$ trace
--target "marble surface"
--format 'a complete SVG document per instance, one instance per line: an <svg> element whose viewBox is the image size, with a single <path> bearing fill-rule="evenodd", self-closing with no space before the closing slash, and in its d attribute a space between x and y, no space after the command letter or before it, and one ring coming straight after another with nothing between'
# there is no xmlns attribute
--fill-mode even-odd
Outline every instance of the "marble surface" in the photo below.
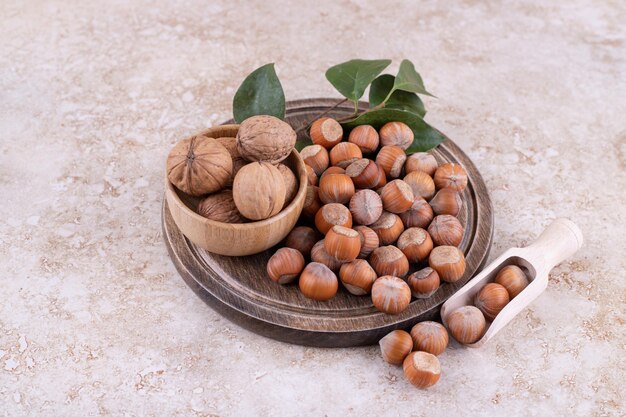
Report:
<svg viewBox="0 0 626 417"><path fill-rule="evenodd" d="M625 242L626 88L626 6L620 1L401 2L351 1L280 2L276 1L25 1L0 1L0 411L0 416L326 416L562 415L573 416L625 416L626 330ZM210 310L184 285L169 259L160 232L163 162L176 139L230 117L232 95L243 77L258 65L274 61L289 99L337 95L322 76L327 67L354 57L394 59L394 71L402 58L411 58L438 99L427 99L428 121L457 141L481 169L494 201L496 228L491 259L509 247L528 244L553 218L566 215L581 226L587 242L580 252L554 270L547 291L484 349L472 350L453 344L441 357L443 373L440 383L425 392L414 389L404 380L401 369L383 363L376 347L332 350L285 345L242 330Z"/></svg>

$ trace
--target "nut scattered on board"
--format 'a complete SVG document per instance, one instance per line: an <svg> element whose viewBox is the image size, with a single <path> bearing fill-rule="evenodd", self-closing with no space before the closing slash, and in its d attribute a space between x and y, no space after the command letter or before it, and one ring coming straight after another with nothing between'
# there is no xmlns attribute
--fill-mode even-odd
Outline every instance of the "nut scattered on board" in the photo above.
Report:
<svg viewBox="0 0 626 417"><path fill-rule="evenodd" d="M352 216L348 208L341 204L337 203L324 204L321 208L320 208L315 216L315 225L320 232L325 235L335 225L343 226L348 228L352 228Z"/></svg>
<svg viewBox="0 0 626 417"><path fill-rule="evenodd" d="M420 152L409 155L405 163L405 170L407 174L414 171L422 171L432 177L434 174L438 166L438 164L434 156L428 153L424 152Z"/></svg>
<svg viewBox="0 0 626 417"><path fill-rule="evenodd" d="M351 294L358 295L364 295L370 293L373 283L378 277L376 273L367 261L363 259L358 259L345 263L341 265L339 273L340 281Z"/></svg>
<svg viewBox="0 0 626 417"><path fill-rule="evenodd" d="M371 291L373 304L380 311L390 314L398 314L405 310L409 305L411 300L411 292L406 282L399 278L391 275L386 275L378 278L374 283Z"/></svg>
<svg viewBox="0 0 626 417"><path fill-rule="evenodd" d="M369 225L377 221L381 216L383 209L383 204L380 196L373 190L366 189L357 191L351 198L349 204L349 208L354 222L363 225Z"/></svg>
<svg viewBox="0 0 626 417"><path fill-rule="evenodd" d="M285 240L285 247L293 248L300 251L304 257L309 257L313 247L319 238L318 233L313 228L306 226L297 226L289 233Z"/></svg>
<svg viewBox="0 0 626 417"><path fill-rule="evenodd" d="M456 217L449 215L437 215L432 221L428 228L428 232L432 239L433 243L437 246L458 246L462 241L464 230L460 222Z"/></svg>
<svg viewBox="0 0 626 417"><path fill-rule="evenodd" d="M327 175L334 174L346 174L346 170L340 167L336 166L331 166L328 168L321 174L320 179L325 176Z"/></svg>
<svg viewBox="0 0 626 417"><path fill-rule="evenodd" d="M233 199L233 195L231 190L224 190L217 193L209 195L200 202L198 206L198 214L208 219L220 222L229 223L242 223L246 221L237 208Z"/></svg>
<svg viewBox="0 0 626 417"><path fill-rule="evenodd" d="M348 141L358 146L361 150L363 154L368 154L376 151L379 145L379 134L372 126L368 125L363 125L353 128L349 135Z"/></svg>
<svg viewBox="0 0 626 417"><path fill-rule="evenodd" d="M456 247L452 246L436 246L431 252L429 258L429 266L437 272L441 280L451 283L459 280L464 274L466 265L464 256L462 251Z"/></svg>
<svg viewBox="0 0 626 417"><path fill-rule="evenodd" d="M316 186L308 185L302 212L302 216L306 218L313 219L316 215L323 205L319 198L319 188Z"/></svg>
<svg viewBox="0 0 626 417"><path fill-rule="evenodd" d="M330 149L341 141L343 137L343 127L335 120L328 117L322 117L313 122L310 129L310 134L312 142L328 149Z"/></svg>
<svg viewBox="0 0 626 417"><path fill-rule="evenodd" d="M482 336L486 327L486 321L482 312L476 306L462 306L450 313L446 320L450 334L459 342L463 344L471 344L477 342Z"/></svg>
<svg viewBox="0 0 626 417"><path fill-rule="evenodd" d="M352 143L348 142L341 142L333 147L330 151L330 157L331 165L340 167L345 169L352 163L359 159L363 158L362 152L358 146Z"/></svg>
<svg viewBox="0 0 626 417"><path fill-rule="evenodd" d="M509 301L509 294L506 288L499 284L491 282L493 283L488 283L480 289L475 298L474 303L477 308L484 314L486 319L493 321L496 316L506 305Z"/></svg>
<svg viewBox="0 0 626 417"><path fill-rule="evenodd" d="M308 298L319 301L325 301L331 299L336 295L338 288L338 281L334 272L329 269L326 265L315 262L311 262L305 267L300 276L299 281L299 288L303 295Z"/></svg>
<svg viewBox="0 0 626 417"><path fill-rule="evenodd" d="M370 263L379 276L391 275L397 277L403 277L409 272L409 263L406 257L401 250L394 246L384 246L374 249L370 256Z"/></svg>
<svg viewBox="0 0 626 417"><path fill-rule="evenodd" d="M457 216L462 207L462 199L459 193L449 188L445 188L438 191L429 203L431 206L434 213L438 215L448 215Z"/></svg>
<svg viewBox="0 0 626 417"><path fill-rule="evenodd" d="M168 156L166 166L169 181L180 190L192 196L199 196L221 190L230 182L233 169L233 164L231 156L226 148L214 139L201 136L193 136L193 137L182 140L173 147Z"/></svg>
<svg viewBox="0 0 626 417"><path fill-rule="evenodd" d="M324 240L325 249L328 254L341 261L352 261L356 259L360 252L360 238L358 232L350 228L339 226L333 226L328 232L325 237Z"/></svg>
<svg viewBox="0 0 626 417"><path fill-rule="evenodd" d="M383 359L387 362L394 365L402 365L405 359L411 352L414 346L413 341L409 333L403 330L394 330L379 340L379 345Z"/></svg>
<svg viewBox="0 0 626 417"><path fill-rule="evenodd" d="M405 150L413 143L414 137L413 131L405 123L399 122L389 122L382 126L379 131L380 139L380 143L384 146L392 146L394 145L399 147L403 150Z"/></svg>
<svg viewBox="0 0 626 417"><path fill-rule="evenodd" d="M440 278L436 271L429 267L426 267L411 274L407 279L407 283L411 289L412 295L416 298L428 298L437 291L440 285Z"/></svg>
<svg viewBox="0 0 626 417"><path fill-rule="evenodd" d="M331 203L338 203L345 204L349 202L351 198L355 193L355 187L350 177L344 174L331 174L320 179L319 184L319 197L322 202L326 204Z"/></svg>
<svg viewBox="0 0 626 417"><path fill-rule="evenodd" d="M410 263L416 263L428 259L428 257L433 248L433 243L431 238L427 231L421 228L412 227L407 229L401 234L396 243L397 247L404 253Z"/></svg>
<svg viewBox="0 0 626 417"><path fill-rule="evenodd" d="M286 193L284 181L282 175L276 166L266 162L253 162L242 167L237 174L233 182L233 197L236 205L243 216L251 220L263 220L275 215L282 209L284 204Z"/></svg>
<svg viewBox="0 0 626 417"><path fill-rule="evenodd" d="M318 178L314 171L310 166L306 165L305 164L305 168L307 175L308 184L313 186L317 186L318 184Z"/></svg>
<svg viewBox="0 0 626 417"><path fill-rule="evenodd" d="M345 173L351 178L356 188L363 189L372 188L376 187L379 181L380 171L378 166L373 160L363 158L357 160L352 163L345 169Z"/></svg>
<svg viewBox="0 0 626 417"><path fill-rule="evenodd" d="M390 245L395 243L404 230L404 226L399 216L384 210L378 220L369 226L378 235L381 245Z"/></svg>
<svg viewBox="0 0 626 417"><path fill-rule="evenodd" d="M410 209L414 200L414 195L410 186L404 181L396 179L391 181L384 186L381 191L380 196L382 200L384 209L392 213L402 213Z"/></svg>
<svg viewBox="0 0 626 417"><path fill-rule="evenodd" d="M498 272L494 281L507 289L510 299L512 299L528 286L529 282L527 277L521 268L515 265L507 265Z"/></svg>
<svg viewBox="0 0 626 417"><path fill-rule="evenodd" d="M441 370L440 363L437 357L427 352L415 351L417 352L411 352L405 359L403 363L403 370L406 378L411 384L419 388L427 388L437 383L440 378Z"/></svg>
<svg viewBox="0 0 626 417"><path fill-rule="evenodd" d="M339 260L332 256L326 251L325 246L324 240L322 239L314 245L311 251L311 260L325 265L334 272L339 272L341 265L346 262Z"/></svg>
<svg viewBox="0 0 626 417"><path fill-rule="evenodd" d="M414 345L414 349L418 351L424 351L437 356L444 352L448 344L449 339L447 331L443 325L437 322L431 321L424 321L414 325L410 332L411 337Z"/></svg>
<svg viewBox="0 0 626 417"><path fill-rule="evenodd" d="M319 176L328 168L329 164L329 156L328 152L325 148L320 145L310 145L303 148L300 152L300 154L305 164L311 167L317 176Z"/></svg>
<svg viewBox="0 0 626 417"><path fill-rule="evenodd" d="M420 171L412 171L405 176L403 180L409 185L412 191L415 196L419 196L427 200L433 197L435 192L435 184L430 176L424 172Z"/></svg>
<svg viewBox="0 0 626 417"><path fill-rule="evenodd" d="M282 247L268 260L267 267L267 272L272 281L282 284L287 284L293 282L303 270L305 263L304 257L300 251L286 247Z"/></svg>
<svg viewBox="0 0 626 417"><path fill-rule="evenodd" d="M359 225L354 228L359 234L361 242L361 250L359 254L358 258L363 259L367 258L371 253L375 249L379 247L379 240L378 236L372 229L368 227L363 225Z"/></svg>
<svg viewBox="0 0 626 417"><path fill-rule="evenodd" d="M467 174L464 168L458 164L454 163L446 163L439 166L436 171L434 177L434 183L438 189L449 188L458 192L462 191L466 188L468 179Z"/></svg>
<svg viewBox="0 0 626 417"><path fill-rule="evenodd" d="M383 146L380 150L376 158L376 163L381 167L388 178L398 178L400 175L407 157L403 149L397 146Z"/></svg>
<svg viewBox="0 0 626 417"><path fill-rule="evenodd" d="M237 135L237 147L240 155L248 161L261 161L276 164L286 159L293 150L296 142L296 134L289 124L275 117L267 115L251 116L241 123Z"/></svg>
<svg viewBox="0 0 626 417"><path fill-rule="evenodd" d="M403 223L406 228L413 227L418 227L426 229L431 222L434 216L431 206L422 197L416 196L410 209L403 213L399 214L400 217Z"/></svg>

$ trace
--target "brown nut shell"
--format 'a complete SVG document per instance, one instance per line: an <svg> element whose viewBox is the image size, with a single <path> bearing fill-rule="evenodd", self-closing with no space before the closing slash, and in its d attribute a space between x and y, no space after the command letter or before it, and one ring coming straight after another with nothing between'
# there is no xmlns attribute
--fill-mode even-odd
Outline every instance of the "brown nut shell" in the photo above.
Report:
<svg viewBox="0 0 626 417"><path fill-rule="evenodd" d="M334 272L330 270L327 266L316 262L311 262L305 267L300 276L299 283L300 290L305 297L319 301L325 301L331 299L336 295L338 288L338 281Z"/></svg>
<svg viewBox="0 0 626 417"><path fill-rule="evenodd" d="M506 288L509 294L509 298L512 299L515 297L528 286L529 282L528 278L522 269L515 265L507 265L498 272L494 281Z"/></svg>
<svg viewBox="0 0 626 417"><path fill-rule="evenodd" d="M297 226L288 234L285 240L285 246L291 248L298 250L302 253L304 257L308 258L313 247L319 238L317 231L310 227L306 226Z"/></svg>
<svg viewBox="0 0 626 417"><path fill-rule="evenodd" d="M409 288L405 281L397 277L396 276L382 276L375 281L372 287L372 301L375 307L380 311L390 314L398 314L405 310L409 305L411 300L411 293Z"/></svg>
<svg viewBox="0 0 626 417"><path fill-rule="evenodd" d="M391 275L397 277L403 277L409 272L409 264L405 255L395 246L382 246L373 250L369 259L371 265L379 276Z"/></svg>
<svg viewBox="0 0 626 417"><path fill-rule="evenodd" d="M284 181L281 173L275 166L265 162L253 162L242 167L235 177L233 184L233 195L234 201L238 209L243 216L251 220L262 220L273 216L280 212L284 205L286 193Z"/></svg>
<svg viewBox="0 0 626 417"><path fill-rule="evenodd" d="M414 195L410 186L405 182L401 180L393 180L388 183L382 188L380 196L382 200L384 209L393 213L402 213L410 209L414 200Z"/></svg>
<svg viewBox="0 0 626 417"><path fill-rule="evenodd" d="M427 228L433 219L434 214L432 209L428 202L421 197L416 196L410 209L400 214L399 215L403 223L406 228L413 227Z"/></svg>
<svg viewBox="0 0 626 417"><path fill-rule="evenodd" d="M357 160L363 158L362 152L358 146L352 143L348 142L341 142L336 145L330 150L330 157L331 165L340 167L345 169L352 163Z"/></svg>
<svg viewBox="0 0 626 417"><path fill-rule="evenodd" d="M405 255L410 263L416 263L427 259L433 247L433 243L430 236L427 231L421 228L415 228L407 228L399 237L396 245Z"/></svg>
<svg viewBox="0 0 626 417"><path fill-rule="evenodd" d="M421 389L427 388L437 383L440 378L441 372L440 362L436 356L426 352L416 351L418 352L412 352L404 359L403 366L404 375L411 384Z"/></svg>
<svg viewBox="0 0 626 417"><path fill-rule="evenodd" d="M468 180L467 174L465 170L461 165L454 163L446 163L438 167L434 176L434 182L437 188L438 189L449 188L458 192L462 191L466 188Z"/></svg>
<svg viewBox="0 0 626 417"><path fill-rule="evenodd" d="M319 189L317 186L309 185L308 184L306 193L301 216L308 219L313 219L323 205L319 198Z"/></svg>
<svg viewBox="0 0 626 417"><path fill-rule="evenodd" d="M298 180L295 175L293 171L288 167L281 162L277 167L281 174L285 185L285 191L286 189L284 207L288 206L291 202L297 193L299 186Z"/></svg>
<svg viewBox="0 0 626 417"><path fill-rule="evenodd" d="M397 146L383 146L380 150L376 158L376 163L382 168L385 173L387 178L397 178L401 175L404 164L406 160L406 155L403 149Z"/></svg>
<svg viewBox="0 0 626 417"><path fill-rule="evenodd" d="M330 149L341 141L343 137L343 127L335 120L328 117L322 117L313 122L310 129L310 134L312 142L322 146L327 149Z"/></svg>
<svg viewBox="0 0 626 417"><path fill-rule="evenodd" d="M223 191L208 196L199 203L198 208L198 213L202 216L211 220L226 223L244 223L246 220L237 209L233 199L233 195L231 190L223 190Z"/></svg>
<svg viewBox="0 0 626 417"><path fill-rule="evenodd" d="M329 164L329 157L328 152L325 148L320 145L310 145L303 148L300 152L300 154L306 165L310 166L314 171L317 176L319 176L328 168Z"/></svg>
<svg viewBox="0 0 626 417"><path fill-rule="evenodd" d="M345 172L352 180L356 188L362 189L373 188L378 184L380 172L379 168L373 160L363 158L355 161L346 168Z"/></svg>
<svg viewBox="0 0 626 417"><path fill-rule="evenodd" d="M320 175L320 179L325 176L333 174L346 174L346 170L340 167L336 166L330 166Z"/></svg>
<svg viewBox="0 0 626 417"><path fill-rule="evenodd" d="M236 138L232 137L221 137L214 139L219 143L223 145L228 151L231 156L232 160L233 168L230 180L226 185L228 187L232 187L232 182L239 169L248 163L245 159L241 157L237 148Z"/></svg>
<svg viewBox="0 0 626 417"><path fill-rule="evenodd" d="M265 115L251 116L245 120L240 124L237 136L237 147L239 152L242 157L249 161L261 161L270 163L275 165L287 158L294 148L296 141L296 133L289 124L273 116Z"/></svg>
<svg viewBox="0 0 626 417"><path fill-rule="evenodd" d="M339 276L342 283L349 292L354 295L364 295L369 293L374 282L378 277L376 273L366 260L362 259L358 259L345 263L340 267Z"/></svg>
<svg viewBox="0 0 626 417"><path fill-rule="evenodd" d="M499 284L491 282L493 283L487 283L476 295L474 302L475 306L485 315L486 319L493 321L497 315L509 302L509 294L506 288Z"/></svg>
<svg viewBox="0 0 626 417"><path fill-rule="evenodd" d="M434 156L428 153L424 152L420 152L409 155L405 163L405 170L407 174L414 171L422 171L432 177L438 167L438 164Z"/></svg>
<svg viewBox="0 0 626 417"><path fill-rule="evenodd" d="M414 133L405 123L399 122L389 122L382 126L379 131L380 143L384 146L397 146L404 150L408 149L413 142L414 138Z"/></svg>
<svg viewBox="0 0 626 417"><path fill-rule="evenodd" d="M331 174L320 179L319 184L319 194L320 200L326 204L331 203L336 203L347 204L355 193L355 188L351 178L344 174Z"/></svg>
<svg viewBox="0 0 626 417"><path fill-rule="evenodd" d="M414 171L409 173L404 177L404 181L410 186L415 196L419 196L423 198L428 199L432 198L435 192L435 185L432 178L424 172L420 171Z"/></svg>
<svg viewBox="0 0 626 417"><path fill-rule="evenodd" d="M395 365L401 365L406 357L411 353L413 346L413 342L409 333L402 330L394 330L382 338L379 342L381 353L384 360L388 363Z"/></svg>
<svg viewBox="0 0 626 417"><path fill-rule="evenodd" d="M437 356L444 352L449 342L448 333L444 326L442 324L432 321L424 321L416 324L411 330L410 334L414 345L414 350L427 352L433 355Z"/></svg>
<svg viewBox="0 0 626 417"><path fill-rule="evenodd" d="M318 184L318 178L313 169L309 165L305 165L305 167L307 175L308 184L310 185L317 186Z"/></svg>
<svg viewBox="0 0 626 417"><path fill-rule="evenodd" d="M305 262L303 256L300 251L291 248L283 247L278 250L268 261L267 266L267 272L272 281L282 284L287 284L293 282L303 270Z"/></svg>
<svg viewBox="0 0 626 417"><path fill-rule="evenodd" d="M429 266L437 272L441 280L448 282L457 282L464 274L466 265L464 256L462 251L456 247L452 246L436 246L431 252L429 256Z"/></svg>
<svg viewBox="0 0 626 417"><path fill-rule="evenodd" d="M379 247L379 239L377 234L370 228L366 226L361 225L354 228L359 234L361 246L361 250L359 254L358 258L363 259L367 258L371 253L375 249Z"/></svg>
<svg viewBox="0 0 626 417"><path fill-rule="evenodd" d="M380 196L373 190L365 189L367 190L360 190L355 193L350 200L349 207L354 222L363 225L369 225L377 221L381 216L383 209L383 204Z"/></svg>
<svg viewBox="0 0 626 417"><path fill-rule="evenodd" d="M352 229L346 227L335 225L327 233L324 239L325 248L327 253L332 256L341 261L352 261L356 259L360 252L360 238L358 232Z"/></svg>
<svg viewBox="0 0 626 417"><path fill-rule="evenodd" d="M354 128L349 134L348 141L358 146L361 150L363 154L367 154L372 153L376 151L379 145L379 134L372 126L368 125L361 125Z"/></svg>
<svg viewBox="0 0 626 417"><path fill-rule="evenodd" d="M482 312L475 306L462 306L450 313L445 319L446 323L451 335L459 342L463 344L472 344L478 341L484 333L486 326L485 318Z"/></svg>
<svg viewBox="0 0 626 417"><path fill-rule="evenodd" d="M449 215L437 215L432 221L428 228L428 232L431 236L433 243L437 246L442 246L446 245L451 246L458 246L462 241L464 230L460 222L456 217Z"/></svg>
<svg viewBox="0 0 626 417"><path fill-rule="evenodd" d="M169 181L180 190L192 196L199 196L221 190L230 182L233 169L233 162L228 150L214 139L201 136L193 136L193 137L182 140L173 147L168 156L166 166Z"/></svg>
<svg viewBox="0 0 626 417"><path fill-rule="evenodd" d="M397 241L397 240L404 230L404 226L399 216L393 213L383 211L381 215L377 221L370 225L370 228L377 234L382 245L390 245Z"/></svg>
<svg viewBox="0 0 626 417"><path fill-rule="evenodd" d="M449 188L445 188L438 191L433 198L429 202L435 214L440 215L444 214L447 215L457 216L462 207L462 199L459 193Z"/></svg>
<svg viewBox="0 0 626 417"><path fill-rule="evenodd" d="M311 251L311 260L325 265L334 272L338 272L342 264L346 262L340 261L335 258L328 253L325 248L324 240L319 240L313 247Z"/></svg>
<svg viewBox="0 0 626 417"><path fill-rule="evenodd" d="M320 232L325 235L335 225L343 226L348 228L352 228L352 217L348 208L341 204L337 203L332 203L324 205L320 208L315 216L315 225Z"/></svg>
<svg viewBox="0 0 626 417"><path fill-rule="evenodd" d="M425 268L415 272L407 277L407 283L411 289L412 295L416 298L428 298L436 292L440 285L440 278L436 271L429 267Z"/></svg>

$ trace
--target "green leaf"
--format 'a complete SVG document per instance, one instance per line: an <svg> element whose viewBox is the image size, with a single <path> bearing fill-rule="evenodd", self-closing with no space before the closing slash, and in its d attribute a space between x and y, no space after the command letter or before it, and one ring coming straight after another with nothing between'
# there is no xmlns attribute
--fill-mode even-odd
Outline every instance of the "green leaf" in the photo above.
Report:
<svg viewBox="0 0 626 417"><path fill-rule="evenodd" d="M339 64L328 69L325 75L329 82L345 97L355 102L359 100L363 95L367 87L392 61L387 59L381 60L365 60L355 59Z"/></svg>
<svg viewBox="0 0 626 417"><path fill-rule="evenodd" d="M273 62L260 67L247 76L235 94L233 101L233 113L235 121L239 123L251 116L260 115L269 115L284 119L285 115L285 98L282 86L276 74Z"/></svg>
<svg viewBox="0 0 626 417"><path fill-rule="evenodd" d="M383 108L362 114L356 118L342 124L345 130L349 130L360 125L371 125L375 128L378 129L388 122L395 121L403 122L409 126L413 132L415 137L413 143L405 152L409 154L428 150L435 147L445 140L445 136L437 130L426 123L422 118L415 114L407 111L387 108Z"/></svg>
<svg viewBox="0 0 626 417"><path fill-rule="evenodd" d="M417 94L399 90L393 92L383 107L409 111L422 117L426 114L426 110L422 101ZM395 78L393 75L383 74L376 78L371 84L369 92L369 101L370 107L374 107L382 103L389 94L393 86Z"/></svg>
<svg viewBox="0 0 626 417"><path fill-rule="evenodd" d="M399 70L394 82L392 90L393 91L399 90L416 93L436 97L425 89L422 78L415 68L412 62L406 59L401 62Z"/></svg>

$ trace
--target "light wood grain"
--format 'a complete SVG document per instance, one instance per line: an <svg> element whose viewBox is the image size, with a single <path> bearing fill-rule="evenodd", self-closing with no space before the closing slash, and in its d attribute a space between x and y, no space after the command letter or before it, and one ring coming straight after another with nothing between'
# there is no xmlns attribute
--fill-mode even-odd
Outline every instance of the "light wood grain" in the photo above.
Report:
<svg viewBox="0 0 626 417"><path fill-rule="evenodd" d="M292 169L299 180L299 187L296 195L289 205L276 215L268 219L247 223L222 223L202 217L196 211L200 199L189 196L181 192L165 177L165 195L171 216L177 228L194 244L210 252L228 256L243 256L257 254L277 244L292 230L300 215L306 194L307 178L304 163L298 152L293 151L283 163ZM215 138L224 137L235 137L239 126L230 124L207 129L198 134Z"/></svg>
<svg viewBox="0 0 626 417"><path fill-rule="evenodd" d="M584 244L582 234L578 226L569 220L561 218L550 224L533 244L524 248L513 248L506 251L466 284L462 289L448 299L441 308L442 320L446 323L448 316L456 309L462 306L473 304L476 295L484 285L493 281L498 272L507 265L516 265L523 269L531 283L503 308L493 321L489 323L485 333L482 338L475 343L467 346L474 347L481 347L492 338L518 314L541 294L547 287L549 273L555 266L571 256Z"/></svg>
<svg viewBox="0 0 626 417"><path fill-rule="evenodd" d="M373 305L369 296L354 296L341 288L336 297L326 302L319 302L304 298L296 285L281 286L270 281L266 274L266 264L274 249L244 258L222 256L209 253L186 238L176 226L165 203L163 209L163 223L164 237L173 261L185 282L210 306L238 324L265 336L296 344L330 347L340 347L373 344L393 329L407 329L419 321L437 319L439 312L439 306L465 283L484 264L489 252L493 230L492 207L485 184L473 163L449 138L432 152L439 162L452 161L462 164L468 173L468 185L462 194L464 205L458 217L466 230L459 248L465 253L467 267L464 276L456 283L444 283L434 295L427 299L414 299L408 308L400 314L392 316L378 311ZM328 99L308 99L288 103L287 120L295 129L338 102ZM352 110L349 104L330 111L330 116L338 118L348 115ZM425 264L413 264L412 270L423 268Z"/></svg>

